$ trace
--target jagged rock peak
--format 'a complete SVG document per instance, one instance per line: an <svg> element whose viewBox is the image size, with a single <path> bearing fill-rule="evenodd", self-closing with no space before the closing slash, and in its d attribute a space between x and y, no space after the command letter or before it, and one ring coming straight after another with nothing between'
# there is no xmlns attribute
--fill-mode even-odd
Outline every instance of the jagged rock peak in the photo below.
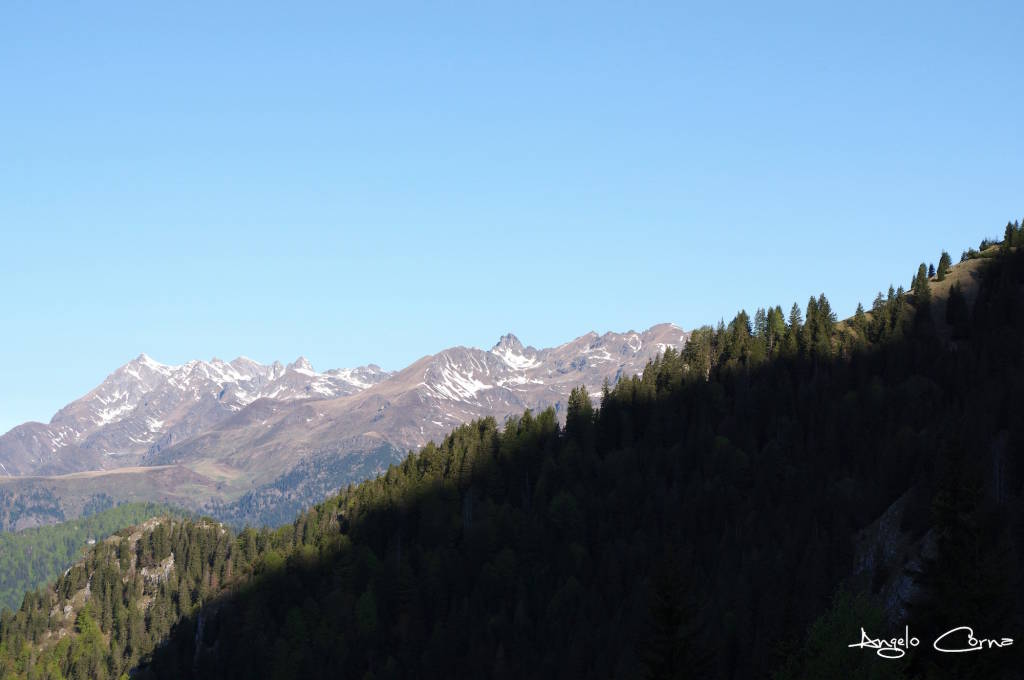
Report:
<svg viewBox="0 0 1024 680"><path fill-rule="evenodd" d="M299 371L306 371L311 373L315 372L310 362L304 356L300 356L293 362L287 365L287 369Z"/></svg>
<svg viewBox="0 0 1024 680"><path fill-rule="evenodd" d="M522 351L524 347L518 338L510 332L501 337L491 350L509 350Z"/></svg>

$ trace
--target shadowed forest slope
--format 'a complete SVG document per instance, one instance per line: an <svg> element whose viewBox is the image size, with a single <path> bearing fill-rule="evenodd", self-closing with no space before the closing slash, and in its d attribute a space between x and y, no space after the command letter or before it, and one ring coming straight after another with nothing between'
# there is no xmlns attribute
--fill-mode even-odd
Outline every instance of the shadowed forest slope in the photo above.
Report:
<svg viewBox="0 0 1024 680"><path fill-rule="evenodd" d="M0 621L0 677L115 677L131 670L139 678L646 677L1017 677L1018 648L937 657L926 643L897 664L848 647L862 626L877 625L879 637L908 625L922 638L955 625L972 625L985 636L1013 635L1020 626L1021 509L1024 379L1024 255L1014 249L1019 228L976 268L971 294L946 292L938 320L928 271L845 322L837 322L823 294L785 316L779 306L738 315L727 327L697 329L682 353L669 350L637 376L605 390L599 411L581 389L573 392L564 429L551 410L510 419L501 429L489 418L457 428L439 445L427 445L379 478L348 489L273 532L246 530L236 536L212 522L172 522L113 539L50 588L28 596L19 612ZM877 557L866 572L857 537L898 503L902 547L929 544L913 565ZM906 598L886 599L887 588L902 578Z"/></svg>

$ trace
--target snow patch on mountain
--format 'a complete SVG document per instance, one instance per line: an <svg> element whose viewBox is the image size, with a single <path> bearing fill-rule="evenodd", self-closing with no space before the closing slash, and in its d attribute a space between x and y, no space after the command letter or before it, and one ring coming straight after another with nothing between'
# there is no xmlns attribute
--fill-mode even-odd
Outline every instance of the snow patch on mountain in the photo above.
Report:
<svg viewBox="0 0 1024 680"><path fill-rule="evenodd" d="M492 353L499 357L510 367L515 370L525 370L539 366L540 362L534 357L528 357L509 348L493 349Z"/></svg>
<svg viewBox="0 0 1024 680"><path fill-rule="evenodd" d="M473 370L464 376L451 362L440 368L441 381L432 383L428 378L422 384L441 397L454 401L473 400L479 392L491 389L495 386L487 384L474 377Z"/></svg>
<svg viewBox="0 0 1024 680"><path fill-rule="evenodd" d="M304 357L300 356L293 362L287 366L287 370L291 370L304 375L314 377L320 375L313 368L312 364Z"/></svg>
<svg viewBox="0 0 1024 680"><path fill-rule="evenodd" d="M536 351L531 348L526 349L515 335L508 333L500 338L490 352L498 357L509 367L517 371L523 371L540 366Z"/></svg>
<svg viewBox="0 0 1024 680"><path fill-rule="evenodd" d="M110 408L98 409L94 412L95 420L96 424L102 426L119 420L122 415L130 412L134 409L134 405L128 402L125 402Z"/></svg>

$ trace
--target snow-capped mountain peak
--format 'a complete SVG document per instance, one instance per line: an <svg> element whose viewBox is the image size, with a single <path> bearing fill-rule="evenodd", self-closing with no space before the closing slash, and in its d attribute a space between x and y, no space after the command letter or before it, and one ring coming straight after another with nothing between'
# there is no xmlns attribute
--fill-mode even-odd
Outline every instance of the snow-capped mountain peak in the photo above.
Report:
<svg viewBox="0 0 1024 680"><path fill-rule="evenodd" d="M155 372L167 375L173 368L173 367L160 363L149 356L145 353L141 353L134 361L139 365L147 368Z"/></svg>
<svg viewBox="0 0 1024 680"><path fill-rule="evenodd" d="M334 377L342 381L361 389L365 389L385 379L393 373L385 371L375 364L370 364L353 369L346 368L342 369L331 369L325 372L325 375Z"/></svg>
<svg viewBox="0 0 1024 680"><path fill-rule="evenodd" d="M54 414L49 424L32 423L16 427L0 438L0 459L13 474L91 469L131 464L152 448L188 438L212 426L261 398L285 401L335 398L356 393L392 375L375 366L336 370L327 374L316 373L308 360L301 356L286 367L279 362L265 365L243 356L227 362L215 357L208 361L192 360L180 365L164 364L143 353L112 372L99 386Z"/></svg>
<svg viewBox="0 0 1024 680"><path fill-rule="evenodd" d="M492 351L509 350L520 352L523 350L523 346L520 340L513 334L510 332L501 337L492 349Z"/></svg>
<svg viewBox="0 0 1024 680"><path fill-rule="evenodd" d="M300 356L293 362L287 365L287 369L292 370L312 376L318 375L313 368L312 364L304 356Z"/></svg>
<svg viewBox="0 0 1024 680"><path fill-rule="evenodd" d="M403 451L443 437L453 425L489 415L503 423L505 416L553 406L561 416L571 388L584 384L592 394L598 394L602 383L640 372L649 360L669 347L680 349L689 337L680 328L664 323L642 332L587 334L553 348L539 349L525 345L509 332L490 350L457 346L420 359L402 371L388 372L374 365L317 372L304 356L285 366L279 362L267 365L242 356L232 360L191 361L177 366L162 364L144 353L113 372L97 388L59 411L48 425L27 422L0 437L0 461L9 475L48 474L221 457L243 467L252 455L265 464L286 466L292 458L312 451L341 450L350 442L383 441Z"/></svg>
<svg viewBox="0 0 1024 680"><path fill-rule="evenodd" d="M510 332L501 337L491 350L491 353L500 358L511 370L522 371L538 366L539 362L536 357L537 351L532 347L524 347L517 337Z"/></svg>

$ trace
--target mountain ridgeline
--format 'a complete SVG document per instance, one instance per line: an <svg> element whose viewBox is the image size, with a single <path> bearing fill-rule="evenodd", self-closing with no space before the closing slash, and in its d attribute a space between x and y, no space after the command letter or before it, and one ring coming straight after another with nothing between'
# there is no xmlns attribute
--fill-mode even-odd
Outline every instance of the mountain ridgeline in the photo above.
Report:
<svg viewBox="0 0 1024 680"><path fill-rule="evenodd" d="M598 409L582 388L571 393L563 428L553 409L512 417L501 428L489 417L456 428L438 445L428 444L375 479L347 488L275 531L247 529L236 535L213 521L153 521L105 541L51 587L27 595L20 610L0 617L0 678L252 678L645 677L649 678L1020 677L1018 646L966 655L936 655L928 637L958 625L971 625L981 637L1013 636L1021 627L1022 471L1018 452L1024 450L1024 256L1019 225L1013 225L1005 243L967 253L956 267L943 258L935 274L915 274L910 292L892 288L850 319L838 322L823 294L784 314L780 306L738 315L729 324L695 330L682 351L667 348L638 375L605 386ZM884 639L907 627L924 642L899 661L885 661L869 650L850 648L863 625Z"/></svg>
<svg viewBox="0 0 1024 680"><path fill-rule="evenodd" d="M0 436L0 529L29 527L75 517L95 497L111 497L117 502L159 501L242 526L247 523L274 526L342 488L377 475L409 452L444 437L454 426L489 416L502 423L507 416L554 406L561 422L571 388L583 384L595 393L603 382L641 371L648 361L667 348L681 349L689 334L671 324L659 324L641 332L586 334L556 347L537 349L505 334L490 350L455 346L420 359L400 371L384 371L375 366L317 372L303 357L290 364L260 364L249 359L193 361L177 366L164 365L143 354L114 371L95 389L61 409L48 423L25 423Z"/></svg>

